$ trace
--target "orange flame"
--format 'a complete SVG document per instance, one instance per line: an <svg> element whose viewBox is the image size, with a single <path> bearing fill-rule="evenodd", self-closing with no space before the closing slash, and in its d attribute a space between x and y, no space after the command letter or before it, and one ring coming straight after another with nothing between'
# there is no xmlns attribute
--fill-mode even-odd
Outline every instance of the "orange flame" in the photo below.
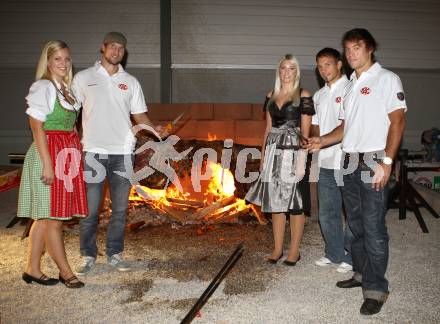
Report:
<svg viewBox="0 0 440 324"><path fill-rule="evenodd" d="M205 206L213 203L219 200L233 196L236 188L235 187L233 175L229 169L223 169L220 164L210 162L206 167L210 169L211 177L203 194L203 202ZM171 202L166 199L169 198L180 199L187 201L197 201L197 198L191 196L189 192L191 190L184 190L185 193L180 192L176 187L170 186L166 189L153 189L143 186L137 186L137 188L133 187L130 195L130 199L135 205L137 201L144 201L153 207L164 211L162 206L171 206ZM225 211L236 212L245 209L247 206L245 201L237 198L233 204L217 210L213 215L220 214Z"/></svg>
<svg viewBox="0 0 440 324"><path fill-rule="evenodd" d="M207 138L208 136L208 141L216 141L218 139L216 135L214 134L208 133Z"/></svg>
<svg viewBox="0 0 440 324"><path fill-rule="evenodd" d="M235 190L234 177L229 169L223 169L220 164L210 163L207 165L211 172L211 180L209 183L207 191L204 196L213 195L217 199L225 198L233 195Z"/></svg>

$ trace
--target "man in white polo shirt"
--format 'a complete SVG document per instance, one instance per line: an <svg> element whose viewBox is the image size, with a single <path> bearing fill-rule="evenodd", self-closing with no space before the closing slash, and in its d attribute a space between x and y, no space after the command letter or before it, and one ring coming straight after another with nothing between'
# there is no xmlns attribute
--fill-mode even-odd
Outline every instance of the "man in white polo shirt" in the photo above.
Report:
<svg viewBox="0 0 440 324"><path fill-rule="evenodd" d="M309 139L309 148L316 149L329 146L342 141L342 148L345 153L345 168L348 174L344 174L342 192L350 228L354 236L351 249L355 275L350 279L337 282L338 288L347 288L362 287L364 300L359 312L364 315L371 315L379 312L389 293L387 280L385 276L389 256L388 244L389 238L385 222L387 207L387 184L391 172L393 160L397 153L406 123L404 114L407 109L402 85L398 76L392 72L381 67L379 63L375 62L374 53L377 47L376 41L366 29L357 28L344 33L342 43L348 63L354 71L344 92L343 109L340 116L343 121L337 128L327 135ZM348 170L354 166L354 170Z"/></svg>
<svg viewBox="0 0 440 324"><path fill-rule="evenodd" d="M96 62L94 66L82 71L75 75L72 87L77 100L81 102L83 106L82 126L83 130L82 144L85 157L84 162L85 179L87 183L87 194L89 213L88 217L80 221L80 251L84 260L77 270L77 274L82 275L88 273L94 268L98 251L96 241L99 210L103 189L105 177L107 177L109 185L112 205L112 215L107 229L106 246L107 263L120 271L126 271L130 269L129 264L123 260L121 254L124 247L124 237L126 213L131 185L128 179L116 173L119 172L129 172L124 165L133 161L133 151L136 140L131 129L131 116L136 123L154 127L146 114L147 110L144 96L140 85L137 79L126 72L120 64L124 56L127 40L123 34L116 32L109 32L104 38L101 48L101 61ZM163 134L163 127L157 126L156 131Z"/></svg>
<svg viewBox="0 0 440 324"><path fill-rule="evenodd" d="M318 217L325 244L325 255L314 263L319 266L327 266L333 264L338 264L337 271L341 273L346 273L352 270L351 245L352 234L348 226L344 226L342 210L342 193L337 181L341 176L340 171L342 151L339 143L319 151L318 162L319 167L318 194ZM314 94L313 99L316 113L312 118L312 131L315 136L326 135L342 123L339 117L342 106L342 98L345 87L349 81L342 71L343 66L340 53L336 49L330 48L324 48L316 54L317 67L320 75L326 83L321 89Z"/></svg>

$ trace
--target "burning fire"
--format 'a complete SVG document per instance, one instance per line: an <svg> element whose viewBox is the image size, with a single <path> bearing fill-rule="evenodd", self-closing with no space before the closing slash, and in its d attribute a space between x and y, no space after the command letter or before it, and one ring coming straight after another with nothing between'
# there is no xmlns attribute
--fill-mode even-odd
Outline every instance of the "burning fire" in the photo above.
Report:
<svg viewBox="0 0 440 324"><path fill-rule="evenodd" d="M213 194L220 197L215 198L223 198L228 197L233 195L235 190L234 178L230 170L222 168L220 164L210 163L207 165L210 169L212 177L211 178L206 195Z"/></svg>
<svg viewBox="0 0 440 324"><path fill-rule="evenodd" d="M153 189L143 186L134 186L130 195L130 200L134 203L142 201L147 203L151 206L165 212L174 219L183 223L190 221L202 220L214 222L224 219L228 219L249 213L252 208L245 201L234 196L235 187L233 175L229 169L223 169L221 165L216 163L208 163L207 167L209 169L211 176L205 190L198 199L187 190L183 193L173 186L163 189ZM189 181L186 187L191 186L191 182ZM183 181L183 187L185 188L184 178Z"/></svg>
<svg viewBox="0 0 440 324"><path fill-rule="evenodd" d="M216 135L214 134L208 133L207 138L208 136L208 141L216 141L218 139Z"/></svg>

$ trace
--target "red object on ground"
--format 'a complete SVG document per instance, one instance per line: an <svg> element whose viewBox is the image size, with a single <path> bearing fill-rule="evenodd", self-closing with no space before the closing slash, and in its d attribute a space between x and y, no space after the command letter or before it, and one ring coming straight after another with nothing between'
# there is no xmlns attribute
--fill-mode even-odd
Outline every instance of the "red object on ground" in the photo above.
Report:
<svg viewBox="0 0 440 324"><path fill-rule="evenodd" d="M19 186L20 184L20 177L16 177L13 181L7 183L1 186L0 187L0 192L3 192L14 188Z"/></svg>
<svg viewBox="0 0 440 324"><path fill-rule="evenodd" d="M3 192L11 189L16 187L20 185L20 182L21 168L15 169L16 170L11 170L8 168L5 173L5 170L0 170L0 192Z"/></svg>

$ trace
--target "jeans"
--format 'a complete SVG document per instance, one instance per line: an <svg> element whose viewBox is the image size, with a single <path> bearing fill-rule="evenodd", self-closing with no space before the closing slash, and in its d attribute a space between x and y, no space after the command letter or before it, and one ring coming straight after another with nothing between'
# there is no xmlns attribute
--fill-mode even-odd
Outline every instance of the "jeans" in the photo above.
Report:
<svg viewBox="0 0 440 324"><path fill-rule="evenodd" d="M87 195L89 215L80 221L80 252L82 256L90 256L96 258L98 250L96 240L99 211L101 203L105 177L107 177L109 183L112 213L107 230L106 245L106 253L108 257L122 252L124 248L125 222L131 184L129 180L115 173L114 171L126 171L125 163L133 164L133 157L130 155L108 155L89 152L85 153L84 164L85 177L87 184Z"/></svg>
<svg viewBox="0 0 440 324"><path fill-rule="evenodd" d="M388 188L386 187L377 192L372 188L372 184L364 182L361 177L362 172L367 176L371 177L372 173L370 168L364 163L360 162L354 172L343 177L344 185L342 188L343 197L347 214L349 226L353 234L352 247L351 251L355 273L354 279L361 279L364 298L369 298L384 301L388 293L388 282L385 276L388 262L389 252L388 244L389 240L385 220Z"/></svg>
<svg viewBox="0 0 440 324"><path fill-rule="evenodd" d="M344 231L342 208L342 199L341 190L334 178L340 175L339 170L320 168L318 184L318 203L319 201L318 218L320 223L321 231L325 241L325 257L334 263L339 263L344 262L352 265L351 250L351 243L353 236L347 224Z"/></svg>

